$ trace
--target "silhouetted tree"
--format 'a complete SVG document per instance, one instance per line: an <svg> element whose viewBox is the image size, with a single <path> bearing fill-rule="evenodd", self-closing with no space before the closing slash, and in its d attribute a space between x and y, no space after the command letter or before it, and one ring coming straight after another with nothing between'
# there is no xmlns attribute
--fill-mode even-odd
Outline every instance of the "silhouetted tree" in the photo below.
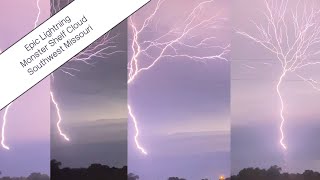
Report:
<svg viewBox="0 0 320 180"><path fill-rule="evenodd" d="M135 173L129 173L128 176L128 180L139 180L140 177L139 176L134 174Z"/></svg>
<svg viewBox="0 0 320 180"><path fill-rule="evenodd" d="M55 169L59 169L62 164L63 163L56 161L58 160L53 159L52 161L51 159L51 168Z"/></svg>
<svg viewBox="0 0 320 180"><path fill-rule="evenodd" d="M320 176L320 173L319 172L315 172L311 170L307 170L302 174L304 178L304 179L311 180L318 180Z"/></svg>
<svg viewBox="0 0 320 180"><path fill-rule="evenodd" d="M187 179L176 177L169 177L168 180L185 180Z"/></svg>
<svg viewBox="0 0 320 180"><path fill-rule="evenodd" d="M54 180L126 180L128 179L127 170L127 165L122 168L118 168L110 167L105 165L97 164L93 164L91 165L87 168L63 168L61 169L62 164L56 160L52 160L51 163L51 179Z"/></svg>
<svg viewBox="0 0 320 180"><path fill-rule="evenodd" d="M276 179L276 178L280 177L281 173L281 169L282 171L281 167L279 167L275 165L273 166L271 166L267 171L268 177L272 179Z"/></svg>
<svg viewBox="0 0 320 180"><path fill-rule="evenodd" d="M27 177L9 177L7 176L0 178L0 180L49 180L50 178L49 176L44 174L38 173L32 173Z"/></svg>
<svg viewBox="0 0 320 180"><path fill-rule="evenodd" d="M49 180L50 179L48 175L46 175L39 173L33 173L27 177L27 180Z"/></svg>
<svg viewBox="0 0 320 180"><path fill-rule="evenodd" d="M227 178L226 180L276 180L320 180L320 173L309 170L307 170L302 174L297 174L281 173L282 169L278 166L271 166L269 169L265 170L266 169L252 168L246 168L242 170L236 175L231 176L231 178Z"/></svg>

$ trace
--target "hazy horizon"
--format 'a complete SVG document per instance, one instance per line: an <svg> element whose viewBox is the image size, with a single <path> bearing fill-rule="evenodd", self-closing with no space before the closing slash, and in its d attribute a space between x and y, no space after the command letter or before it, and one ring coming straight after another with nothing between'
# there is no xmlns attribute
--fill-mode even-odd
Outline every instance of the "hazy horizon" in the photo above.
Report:
<svg viewBox="0 0 320 180"><path fill-rule="evenodd" d="M13 102L8 113L6 131L6 143L11 149L8 151L0 147L0 171L2 172L1 176L27 176L34 172L39 172L49 174L50 170L49 164L50 158L50 136L49 132L50 128L49 114L50 104L50 96L49 92L50 87L49 80L45 79L29 91ZM34 23L38 14L36 1L32 1L16 0L12 0L8 1L0 1L0 21L2 24L0 34L0 49L4 50L10 46L28 33L34 28ZM49 1L40 1L39 5L41 9L41 13L38 24L39 24L49 17ZM2 125L3 109L0 113L1 120L0 121Z"/></svg>
<svg viewBox="0 0 320 180"><path fill-rule="evenodd" d="M129 155L129 167L128 172L138 174L141 180L155 179L159 180L166 179L171 176L189 179L216 178L223 174L227 176L230 174L230 132L229 128L230 122L229 112L230 68L229 63L223 60L209 60L205 63L183 57L172 58L168 57L160 60L149 70L141 72L132 83L128 85L128 101L138 121L139 133L138 139L141 146L146 149L149 155L143 155L138 149L134 141L135 130L131 119L129 119L128 128L129 137L128 141ZM150 26L140 34L140 41L147 39L151 41L164 34L174 27L184 23L184 20L192 10L200 1L187 1L176 0L172 1L164 1ZM204 28L196 28L190 36L195 35L194 39L188 36L183 39L190 45L196 45L201 38L217 36L214 42L207 42L214 44L226 44L230 43L228 35L230 28L227 21L221 29L211 31ZM221 17L229 17L228 1L216 1L204 5L197 21L205 17L212 17L219 10ZM153 1L133 16L133 23L140 28L145 19L152 13L158 1ZM176 52L197 55L208 55L217 54L216 49L205 52L199 49L189 49L175 44ZM152 62L150 57L157 57L158 49L147 51L150 56L140 56L140 66L144 67ZM129 24L129 45L133 38L131 26ZM132 58L132 50L129 48L129 58ZM160 42L168 40L171 36L161 39ZM171 54L168 50L165 54Z"/></svg>
<svg viewBox="0 0 320 180"><path fill-rule="evenodd" d="M319 161L320 157L320 145L315 139L320 135L319 112L320 93L296 76L296 73L315 79L319 79L320 75L316 68L319 66L298 71L294 73L289 72L280 87L280 91L284 102L284 116L286 120L283 127L284 133L284 141L288 147L285 151L280 144L281 135L279 130L281 121L280 112L280 101L276 89L278 80L281 74L281 65L277 59L277 57L262 46L237 33L233 33L231 55L232 60L231 83L231 123L231 155L232 173L235 174L241 169L252 166L268 168L272 165L278 165L282 167L284 171L295 172L300 172L304 169L308 169L320 171L320 165ZM246 0L244 1L233 1L233 29L240 31L245 31L257 37L257 30L252 21L263 26L267 25L262 13L266 8L264 1ZM296 6L298 0L288 1L288 14L291 15L291 8ZM314 7L319 7L319 2L315 2ZM289 30L288 37L294 37ZM286 19L290 24L291 20L286 15ZM248 8L247 4L250 4L253 8ZM302 8L298 9L298 13L301 13ZM287 26L292 30L292 25Z"/></svg>

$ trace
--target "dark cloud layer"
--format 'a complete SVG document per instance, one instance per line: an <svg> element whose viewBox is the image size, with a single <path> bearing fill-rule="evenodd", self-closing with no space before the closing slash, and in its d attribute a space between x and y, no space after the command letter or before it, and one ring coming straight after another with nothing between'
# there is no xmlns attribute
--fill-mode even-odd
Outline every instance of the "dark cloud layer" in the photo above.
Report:
<svg viewBox="0 0 320 180"><path fill-rule="evenodd" d="M75 73L75 77L68 76L62 72L56 71L54 81L50 84L61 107L61 112L64 119L62 127L71 139L70 143L65 143L57 133L55 124L57 120L56 112L54 106L51 106L51 124L52 150L51 148L52 157L62 162L64 166L79 167L84 167L94 163L100 163L112 166L122 166L127 164L127 101L127 55L126 57L127 42L126 33L127 35L126 20L110 32L120 34L117 40L119 50L125 51L122 53L118 53L105 59L101 58L93 58L94 65L90 66L74 62L67 64L82 71Z"/></svg>

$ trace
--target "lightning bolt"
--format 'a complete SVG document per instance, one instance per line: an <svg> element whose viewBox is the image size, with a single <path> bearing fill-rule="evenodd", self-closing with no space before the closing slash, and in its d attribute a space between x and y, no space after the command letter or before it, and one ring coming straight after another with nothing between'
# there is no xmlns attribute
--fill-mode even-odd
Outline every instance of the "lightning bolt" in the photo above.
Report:
<svg viewBox="0 0 320 180"><path fill-rule="evenodd" d="M119 34L113 35L110 33L106 33L106 34L93 43L85 50L78 54L78 55L69 61L74 62L79 62L84 63L88 65L94 65L94 61L92 61L93 57L101 58L105 58L114 54L125 52L118 50L116 39L119 37ZM54 95L52 91L50 91L51 99L55 106L58 118L57 127L59 133L65 140L70 141L70 139L63 133L60 125L62 122L62 118L59 107L58 102L54 99ZM6 108L3 118L1 143L3 148L8 149L10 148L5 144L5 127L7 120L7 113L9 109L12 104L9 104ZM75 76L74 72L77 72L81 70L72 67L68 67L70 63L69 63L59 69L59 71L64 73L70 76ZM51 10L54 13L58 12L62 7L60 0L56 1L51 1ZM37 7L38 11L37 16L34 22L34 28L36 28L39 21L39 18L41 14L40 0L37 0ZM51 74L52 80L54 79L54 74ZM65 2L68 4L72 1L69 0Z"/></svg>
<svg viewBox="0 0 320 180"><path fill-rule="evenodd" d="M5 144L5 131L7 119L7 113L11 104L9 104L5 109L5 111L3 117L2 127L1 136L1 144L4 149L9 150L11 149ZM0 55L2 52L0 48L0 50Z"/></svg>
<svg viewBox="0 0 320 180"><path fill-rule="evenodd" d="M311 85L314 89L319 90L319 83L311 78L306 78L296 73L304 68L320 64L320 61L311 60L317 55L319 55L320 51L316 50L320 44L320 20L319 22L320 8L310 1L299 1L294 8L289 8L288 5L289 0L264 0L265 10L261 12L266 21L260 24L254 21L251 22L258 32L257 35L253 35L246 32L237 30L237 33L251 40L265 48L267 50L275 55L282 68L282 72L277 82L276 89L280 103L280 107L279 114L281 119L279 128L280 132L280 138L279 142L282 148L286 150L288 145L284 142L285 140L284 125L287 120L284 115L285 107L284 102L280 88L284 80L288 73L293 73L298 75L302 80Z"/></svg>
<svg viewBox="0 0 320 180"><path fill-rule="evenodd" d="M256 69L256 67L246 64L243 64L244 67L251 69Z"/></svg>
<svg viewBox="0 0 320 180"><path fill-rule="evenodd" d="M37 17L34 23L34 28L36 28L39 20L39 18L41 14L41 9L39 4L40 0L37 0L37 4L38 12Z"/></svg>
<svg viewBox="0 0 320 180"><path fill-rule="evenodd" d="M60 124L62 121L62 120L59 107L57 102L55 100L54 96L52 92L50 92L51 99L54 104L56 108L58 117L57 128L59 132L59 133L66 141L70 141L71 140L67 137L68 136L64 134L61 129Z"/></svg>
<svg viewBox="0 0 320 180"><path fill-rule="evenodd" d="M108 32L90 45L85 50L81 51L78 55L71 59L63 66L58 69L58 71L64 73L65 75L74 77L76 72L80 72L82 70L72 67L73 63L82 63L86 65L94 66L95 63L94 58L106 59L111 56L118 53L122 53L125 51L119 50L117 39L120 35L119 33L115 34ZM50 95L51 93L51 100L54 104L57 112L58 120L56 125L60 135L66 140L69 141L71 140L62 132L61 124L63 119L62 118L58 102L55 100L53 91L51 90ZM71 0L64 1L60 0L51 0L51 14L53 15L59 11L65 6L73 1ZM51 79L54 83L54 72L51 75Z"/></svg>
<svg viewBox="0 0 320 180"><path fill-rule="evenodd" d="M285 122L284 113L284 104L283 99L281 95L280 88L281 83L283 82L283 78L285 77L286 73L286 71L284 71L280 77L278 82L277 85L277 91L280 101L281 105L280 110L281 123L280 124L280 135L281 133L280 142L281 146L285 149L287 149L287 147L285 143L284 142L284 137L285 139L284 135L283 128Z"/></svg>
<svg viewBox="0 0 320 180"><path fill-rule="evenodd" d="M139 14L135 14L129 18L129 27L131 27L132 35L132 39L131 46L132 56L129 60L128 65L128 85L131 85L137 79L139 75L151 69L158 64L159 61L166 59L175 59L180 58L205 63L211 60L220 60L227 61L226 55L229 53L230 44L220 45L215 44L217 37L211 34L208 36L202 34L199 30L206 30L206 34L214 30L221 29L224 25L227 19L220 16L220 12L213 16L207 17L200 16L203 14L205 7L215 2L214 0L208 0L197 3L186 17L182 20L180 24L165 32L159 32L157 26L156 17L159 11L167 1L165 0L159 0L157 1L152 1L148 7L152 7L151 12L146 12L147 15L140 26L135 20L136 17L142 18L141 17L140 13L149 10L147 9L143 9L139 11ZM143 154L147 154L145 150L138 141L139 131L137 120L129 104L128 109L130 118L133 122L136 130L135 137L135 142L136 146ZM155 30L154 35L161 34L153 40L149 37L144 36L150 29ZM218 53L208 55L194 52L205 49L209 52L216 52ZM188 48L188 52L184 50ZM154 52L158 50L158 54Z"/></svg>
<svg viewBox="0 0 320 180"><path fill-rule="evenodd" d="M10 104L6 107L5 112L3 118L2 130L2 134L0 135L2 135L1 144L4 149L9 150L11 149L5 144L5 131L7 119L7 115L10 107L12 105Z"/></svg>
<svg viewBox="0 0 320 180"><path fill-rule="evenodd" d="M296 75L305 82L309 84L314 90L315 88L315 90L320 92L320 82L317 81L311 78L306 78L298 74Z"/></svg>
<svg viewBox="0 0 320 180"><path fill-rule="evenodd" d="M120 34L112 35L110 34L112 33L107 33L92 44L85 50L81 52L75 57L73 59L69 60L69 62L58 70L59 71L67 75L72 77L77 76L73 73L76 72L82 71L81 70L71 67L70 67L73 62L82 63L93 66L94 64L93 58L101 58L105 59L114 54L123 52L125 51L118 50L117 42L115 40L119 35ZM64 134L61 129L60 125L62 121L62 118L60 114L60 109L58 104L53 95L53 91L51 91L51 99L55 106L57 113L58 119L57 126L59 133L65 140L69 141L70 139L64 135ZM54 73L51 76L54 83Z"/></svg>
<svg viewBox="0 0 320 180"><path fill-rule="evenodd" d="M147 153L143 147L142 148L138 140L139 132L139 130L136 119L133 113L132 112L130 105L128 105L128 110L129 114L132 119L133 120L136 132L134 139L135 139L135 144L136 142L137 147L143 154L147 155Z"/></svg>
<svg viewBox="0 0 320 180"><path fill-rule="evenodd" d="M3 118L2 130L1 137L1 144L4 149L8 150L10 149L5 143L5 129L7 120L7 116L9 109L12 104L11 102L5 109L5 112ZM39 4L40 0L37 0L36 2L38 11L37 16L34 22L34 28L36 28L39 20L39 18L41 14L41 9ZM0 49L0 53L1 55L1 51Z"/></svg>

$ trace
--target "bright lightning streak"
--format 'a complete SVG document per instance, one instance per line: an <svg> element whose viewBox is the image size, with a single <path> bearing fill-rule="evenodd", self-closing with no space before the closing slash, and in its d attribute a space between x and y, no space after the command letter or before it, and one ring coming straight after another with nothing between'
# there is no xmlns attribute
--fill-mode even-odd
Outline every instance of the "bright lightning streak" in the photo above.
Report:
<svg viewBox="0 0 320 180"><path fill-rule="evenodd" d="M297 76L307 83L311 85L313 89L317 90L315 91L320 91L320 82L317 81L311 78L306 78L298 74L297 75Z"/></svg>
<svg viewBox="0 0 320 180"><path fill-rule="evenodd" d="M133 21L132 15L129 20L134 35L131 47L133 55L129 63L129 75L128 84L132 83L138 74L151 68L160 60L164 58L176 58L181 57L199 61L215 60L218 59L227 61L225 56L229 51L229 45L223 46L209 46L206 44L211 42L209 41L217 37L209 37L202 39L199 43L195 45L191 45L184 42L185 38L191 37L191 33L199 28L207 28L211 29L218 28L214 26L225 20L216 16L205 19L199 22L196 22L197 18L200 14L202 9L206 4L215 2L213 0L205 1L198 4L189 15L185 20L184 26L179 28L183 30L179 32L178 28L174 28L167 32L163 35L153 41L149 41L139 42L139 37L150 24L160 8L160 7L166 0L159 0L154 11L150 16L146 18L141 28L139 30ZM193 48L197 49L206 48L214 48L222 50L219 54L206 56L200 56L192 55L185 53L179 54L176 46L185 47ZM152 63L144 67L139 67L139 56L143 56L144 55L152 59ZM160 53L155 57L152 56L147 52L153 49L160 49ZM165 42L165 38L176 35L176 37L170 40L166 41ZM141 47L145 45L145 49ZM168 52L173 50L173 53Z"/></svg>
<svg viewBox="0 0 320 180"><path fill-rule="evenodd" d="M320 61L313 61L311 59L320 54L319 46L320 44L320 10L317 6L317 11L315 8L316 3L312 3L311 1L300 1L290 10L289 5L288 7L289 0L263 0L267 11L262 13L267 22L259 24L253 21L252 22L258 32L258 35L254 35L241 31L237 31L237 33L259 44L267 50L275 55L282 68L282 72L277 83L276 88L280 103L280 115L281 121L279 129L280 129L280 144L283 149L287 149L287 146L284 141L285 140L284 127L286 120L284 116L284 110L285 110L283 97L280 91L280 87L288 73L295 73L299 70L303 70L303 68L316 65L320 65ZM312 79L308 79L298 75L301 79L310 84L318 91L318 82Z"/></svg>
<svg viewBox="0 0 320 180"><path fill-rule="evenodd" d="M245 66L246 68L253 69L257 69L253 66L251 66L247 64L243 64L243 66Z"/></svg>
<svg viewBox="0 0 320 180"><path fill-rule="evenodd" d="M52 92L50 92L51 99L54 104L56 108L58 117L58 121L56 125L60 135L67 141L71 141L70 140L67 136L67 135L64 134L61 129L60 125L62 121L62 120L59 107L57 102L55 100L54 96Z"/></svg>
<svg viewBox="0 0 320 180"><path fill-rule="evenodd" d="M1 135L1 144L3 148L9 150L10 148L6 145L5 144L5 128L7 120L7 114L11 105L13 104L11 103L5 108L5 112L3 118L2 132ZM41 14L41 9L39 4L40 0L37 0L37 7L38 11L37 16L34 23L34 28L36 28L39 20L39 18ZM0 49L0 53L1 55L1 51Z"/></svg>
<svg viewBox="0 0 320 180"><path fill-rule="evenodd" d="M110 33L107 33L92 44L85 50L81 52L75 57L72 59L68 61L72 63L74 62L83 63L87 65L94 65L93 58L100 58L104 59L114 54L124 52L116 49L118 49L118 47L115 40L119 35L120 34L113 35L112 37ZM55 105L55 107L57 111L57 115L59 119L57 125L59 133L65 140L69 141L69 138L65 136L61 129L60 124L62 120L60 113L59 114L60 110L58 103L53 99L53 93L51 90L52 100ZM59 71L69 76L75 77L73 76L75 76L74 72L79 72L80 70L75 68L69 67L68 68L69 63L68 63L62 67L57 71ZM54 80L54 74L51 74L52 80Z"/></svg>
<svg viewBox="0 0 320 180"><path fill-rule="evenodd" d="M9 110L9 106L10 107L12 103L10 103L5 109L5 111L3 117L2 127L1 130L2 128L1 135L1 144L4 149L9 150L11 149L5 144L5 131L7 120L7 114ZM0 55L2 53L1 49L0 51Z"/></svg>
<svg viewBox="0 0 320 180"><path fill-rule="evenodd" d="M41 14L41 9L39 4L40 0L37 0L37 4L38 12L37 17L34 23L34 28L36 28L39 20L39 18Z"/></svg>
<svg viewBox="0 0 320 180"><path fill-rule="evenodd" d="M213 44L217 38L211 34L208 35L208 32L212 32L223 27L226 20L225 18L221 18L219 13L213 16L207 17L203 16L205 7L213 4L216 0L206 0L198 3L193 7L188 15L182 21L179 25L165 32L158 32L157 23L154 25L156 17L164 3L170 1L163 0L154 1L154 8L144 20L140 26L135 21L135 16L141 18L140 14L131 16L129 19L129 25L131 28L133 36L131 46L132 56L129 60L128 67L128 85L132 84L142 72L148 71L156 65L160 61L164 59L183 59L192 60L205 63L211 60L220 60L227 61L226 57L229 51L230 44L220 45ZM137 119L128 105L129 114L135 126L136 133L135 136L135 142L136 146L143 154L147 154L138 141L139 131ZM162 34L153 40L149 37L145 38L144 35L147 34L150 29L157 31L152 33L155 35ZM215 54L204 54L200 53L204 48L208 52L215 52ZM139 13L144 12L141 9ZM198 32L202 30L205 32Z"/></svg>
<svg viewBox="0 0 320 180"><path fill-rule="evenodd" d="M5 112L3 118L2 131L2 135L1 144L4 149L9 150L11 149L5 144L5 130L7 119L7 115L10 107L12 103L10 104L6 107Z"/></svg>
<svg viewBox="0 0 320 180"><path fill-rule="evenodd" d="M285 77L286 73L286 71L284 71L280 77L280 78L277 85L277 92L281 103L280 114L281 118L280 129L279 127L281 136L280 141L281 146L285 149L287 149L287 147L284 142L284 137L285 139L284 135L283 128L285 122L284 113L284 104L283 99L281 95L280 88L281 83L283 82L283 78Z"/></svg>
<svg viewBox="0 0 320 180"><path fill-rule="evenodd" d="M139 130L136 119L133 113L132 112L130 105L128 105L128 111L130 116L133 121L135 127L136 133L134 138L135 140L135 144L136 142L137 147L143 154L147 155L147 153L143 147L139 144L138 138L139 134Z"/></svg>
<svg viewBox="0 0 320 180"><path fill-rule="evenodd" d="M97 59L97 58L102 59L106 59L111 56L118 53L123 53L124 51L119 50L117 39L119 36L119 34L115 34L108 32L93 43L83 51L73 58L69 60L67 64L57 70L67 75L72 77L76 76L75 73L80 71L79 69L71 67L74 63L84 63L85 65L89 65L94 66L94 58ZM51 15L53 15L59 11L73 0L64 0L66 1L58 0L50 0L51 8ZM57 115L59 119L57 123L57 127L60 135L66 140L69 141L69 138L63 133L61 129L60 124L62 122L62 118L60 114L60 110L59 106L57 102L54 98L53 91L51 91L51 97L52 101L55 105L56 111L57 111ZM52 80L54 80L54 74L51 74Z"/></svg>

